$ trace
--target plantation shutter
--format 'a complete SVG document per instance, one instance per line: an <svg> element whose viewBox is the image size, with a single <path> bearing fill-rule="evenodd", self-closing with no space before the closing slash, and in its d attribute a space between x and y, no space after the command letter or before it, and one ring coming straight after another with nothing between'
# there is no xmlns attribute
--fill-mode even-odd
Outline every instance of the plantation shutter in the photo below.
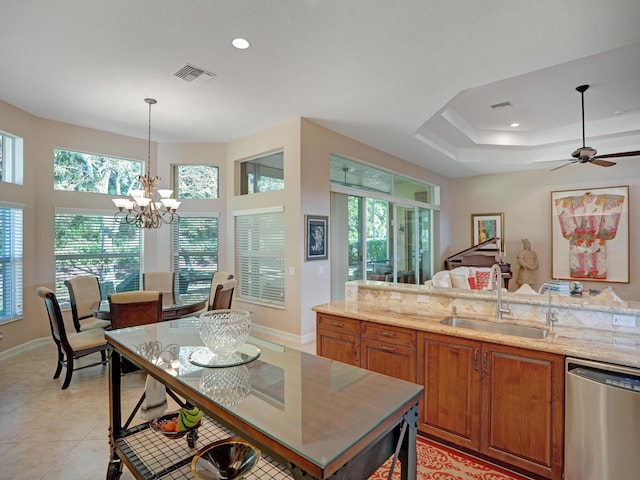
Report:
<svg viewBox="0 0 640 480"><path fill-rule="evenodd" d="M56 210L55 219L55 239L54 243L56 282L55 287L56 295L61 304L68 303L69 297L64 281L70 278L81 275L91 275L99 278L103 298L116 291L132 291L142 289L140 280L142 241L141 229L129 224L122 224L111 215Z"/></svg>
<svg viewBox="0 0 640 480"><path fill-rule="evenodd" d="M6 320L22 316L23 312L23 209L0 206L0 297L1 301L0 308L0 320Z"/></svg>
<svg viewBox="0 0 640 480"><path fill-rule="evenodd" d="M239 297L246 300L273 305L284 306L285 297L284 286L284 209L280 207L276 209L268 209L257 211L235 213L235 266L236 274L239 284Z"/></svg>
<svg viewBox="0 0 640 480"><path fill-rule="evenodd" d="M219 270L218 258L219 246L219 218L215 216L193 216L181 215L179 223L172 226L172 268L175 273L176 285L176 293L199 293L208 294L212 275Z"/></svg>

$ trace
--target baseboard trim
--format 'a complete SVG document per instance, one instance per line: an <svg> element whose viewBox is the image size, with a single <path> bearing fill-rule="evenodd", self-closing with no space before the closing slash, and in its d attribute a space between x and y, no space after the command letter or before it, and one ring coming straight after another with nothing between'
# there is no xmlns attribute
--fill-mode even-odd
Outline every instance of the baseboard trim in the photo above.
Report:
<svg viewBox="0 0 640 480"><path fill-rule="evenodd" d="M315 333L308 334L303 336L295 335L275 329L255 324L251 325L252 330L268 339L277 343L284 343L299 347L300 346L315 341Z"/></svg>
<svg viewBox="0 0 640 480"><path fill-rule="evenodd" d="M33 350L52 343L51 337L42 337L40 338L34 339L22 344L8 349L0 352L0 362L13 357L20 354Z"/></svg>

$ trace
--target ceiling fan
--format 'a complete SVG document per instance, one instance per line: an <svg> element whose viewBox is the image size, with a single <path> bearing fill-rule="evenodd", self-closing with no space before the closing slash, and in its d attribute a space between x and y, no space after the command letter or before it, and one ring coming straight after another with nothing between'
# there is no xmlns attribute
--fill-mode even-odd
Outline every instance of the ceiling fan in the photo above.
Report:
<svg viewBox="0 0 640 480"><path fill-rule="evenodd" d="M570 163L564 164L550 170L550 172L574 163L592 163L592 164L604 167L609 167L615 165L615 162L604 160L606 158L611 158L632 156L636 156L640 155L640 151L632 151L601 155L597 155L597 151L594 148L585 146L585 132L584 109L584 92L591 86L587 85L581 85L575 88L581 94L582 106L582 133L583 145L572 153Z"/></svg>

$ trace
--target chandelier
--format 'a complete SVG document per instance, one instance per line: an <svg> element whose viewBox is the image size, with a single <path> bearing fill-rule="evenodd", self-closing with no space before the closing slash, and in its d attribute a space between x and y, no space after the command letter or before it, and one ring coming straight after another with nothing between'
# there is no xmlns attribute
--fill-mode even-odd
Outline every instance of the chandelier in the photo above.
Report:
<svg viewBox="0 0 640 480"><path fill-rule="evenodd" d="M144 100L149 106L148 149L148 155L145 175L139 175L135 178L143 189L131 189L130 193L133 200L126 198L116 198L112 200L118 209L113 218L119 219L121 223L132 224L140 228L158 228L163 224L179 223L179 216L176 212L181 202L171 198L173 190L163 189L157 190L160 200L156 201L156 188L161 179L157 176L151 176L150 171L151 143L151 106L157 103L156 99L146 98Z"/></svg>

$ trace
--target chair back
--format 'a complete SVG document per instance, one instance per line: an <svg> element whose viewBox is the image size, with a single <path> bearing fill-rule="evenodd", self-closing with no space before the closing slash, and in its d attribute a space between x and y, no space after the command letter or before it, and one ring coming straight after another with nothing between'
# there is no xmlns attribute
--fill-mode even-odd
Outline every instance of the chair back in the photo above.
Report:
<svg viewBox="0 0 640 480"><path fill-rule="evenodd" d="M108 298L110 310L111 328L116 329L162 322L162 292L156 291L135 291L133 292L112 293Z"/></svg>
<svg viewBox="0 0 640 480"><path fill-rule="evenodd" d="M56 295L51 289L44 287L39 287L36 291L37 295L44 300L48 315L52 336L56 344L70 349L63 318Z"/></svg>
<svg viewBox="0 0 640 480"><path fill-rule="evenodd" d="M169 305L175 304L175 276L174 272L145 272L142 277L143 283L143 290L158 291L162 292L163 296L163 302Z"/></svg>
<svg viewBox="0 0 640 480"><path fill-rule="evenodd" d="M93 317L92 307L97 306L101 300L101 291L98 277L92 276L77 276L64 282L69 292L72 315L74 325L76 332L81 332L81 320Z"/></svg>
<svg viewBox="0 0 640 480"><path fill-rule="evenodd" d="M213 308L214 299L218 285L222 284L225 281L233 279L234 275L228 272L218 271L213 275L211 283L209 296L208 303L208 310L212 310Z"/></svg>
<svg viewBox="0 0 640 480"><path fill-rule="evenodd" d="M216 290L213 301L209 306L208 310L231 309L232 300L235 287L237 287L238 283L237 279L231 279L220 283L222 284L217 285Z"/></svg>

